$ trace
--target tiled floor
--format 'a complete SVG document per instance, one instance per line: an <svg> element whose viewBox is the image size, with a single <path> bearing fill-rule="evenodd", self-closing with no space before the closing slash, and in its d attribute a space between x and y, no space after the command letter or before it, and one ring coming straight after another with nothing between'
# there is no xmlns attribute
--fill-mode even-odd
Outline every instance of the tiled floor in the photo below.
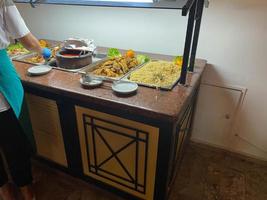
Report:
<svg viewBox="0 0 267 200"><path fill-rule="evenodd" d="M170 196L170 200L267 200L267 166L266 162L249 160L233 154L201 145L191 144L188 148L174 185ZM113 194L102 190L79 180L70 177L60 172L55 171L35 163L33 171L35 178L35 186L38 197L38 200L124 200L118 197Z"/></svg>
<svg viewBox="0 0 267 200"><path fill-rule="evenodd" d="M171 194L171 200L267 200L267 162L250 159L217 149L201 145L191 144L186 153L180 170L175 182L174 189Z"/></svg>

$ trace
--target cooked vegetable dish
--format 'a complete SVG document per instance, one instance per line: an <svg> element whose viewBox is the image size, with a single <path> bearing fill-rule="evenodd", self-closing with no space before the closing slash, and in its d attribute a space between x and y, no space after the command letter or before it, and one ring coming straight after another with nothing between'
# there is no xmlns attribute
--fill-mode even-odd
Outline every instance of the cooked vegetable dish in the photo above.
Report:
<svg viewBox="0 0 267 200"><path fill-rule="evenodd" d="M158 87L169 87L176 82L180 75L181 67L182 66L177 65L172 62L164 61L151 61L139 69L131 73L129 80L139 83L143 84L147 84Z"/></svg>
<svg viewBox="0 0 267 200"><path fill-rule="evenodd" d="M24 61L36 64L38 63L38 64L42 63L41 64L45 62L45 59L40 55L36 55L36 56L28 58L27 57ZM51 58L55 58L57 51L61 50L60 49L60 48L61 47L57 46L53 48L51 54Z"/></svg>
<svg viewBox="0 0 267 200"><path fill-rule="evenodd" d="M17 56L26 54L30 52L31 51L29 51L25 48L24 47L19 41L18 43L14 44L10 44L7 49L8 54L11 56ZM45 40L39 40L40 45L43 49L45 47L50 48L51 45Z"/></svg>
<svg viewBox="0 0 267 200"><path fill-rule="evenodd" d="M7 49L7 51L10 56L21 55L28 53L29 52L26 48L25 49L21 43L17 43L15 44L10 44Z"/></svg>
<svg viewBox="0 0 267 200"><path fill-rule="evenodd" d="M24 61L32 63L44 63L45 62L44 58L40 55L39 55L32 57L28 58L27 57Z"/></svg>
<svg viewBox="0 0 267 200"><path fill-rule="evenodd" d="M120 77L126 74L131 69L137 66L138 64L137 59L134 57L132 58L124 56L120 56L122 57L117 57L111 58L106 61L98 66L97 67L92 73L96 75L102 76L113 77Z"/></svg>

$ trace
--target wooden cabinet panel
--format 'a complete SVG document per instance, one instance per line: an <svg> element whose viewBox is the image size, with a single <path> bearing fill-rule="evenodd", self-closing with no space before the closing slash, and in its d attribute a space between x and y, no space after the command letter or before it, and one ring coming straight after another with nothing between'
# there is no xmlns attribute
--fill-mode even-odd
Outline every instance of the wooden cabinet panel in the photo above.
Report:
<svg viewBox="0 0 267 200"><path fill-rule="evenodd" d="M28 104L29 110L34 136L36 142L37 152L38 155L55 162L64 166L67 166L67 163L63 138L62 135L61 126L57 106L56 102L52 100L37 96L28 94L27 93L26 97Z"/></svg>
<svg viewBox="0 0 267 200"><path fill-rule="evenodd" d="M148 125L107 114L76 106L76 111L82 157L84 174L133 195L146 200L152 200L154 195L154 189L156 172L159 129Z"/></svg>

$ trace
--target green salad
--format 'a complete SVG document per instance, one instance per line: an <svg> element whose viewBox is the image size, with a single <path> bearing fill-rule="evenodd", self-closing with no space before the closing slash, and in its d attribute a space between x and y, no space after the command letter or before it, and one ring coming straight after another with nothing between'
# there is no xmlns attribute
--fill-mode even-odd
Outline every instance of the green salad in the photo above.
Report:
<svg viewBox="0 0 267 200"><path fill-rule="evenodd" d="M29 52L26 48L25 49L21 43L17 43L15 44L10 44L7 48L7 52L8 50L9 55L19 55L24 54Z"/></svg>
<svg viewBox="0 0 267 200"><path fill-rule="evenodd" d="M121 55L120 51L118 49L114 48L112 48L108 49L107 57L108 56L110 58L120 57Z"/></svg>
<svg viewBox="0 0 267 200"><path fill-rule="evenodd" d="M151 60L150 59L147 55L138 54L137 56L137 60L139 64L142 64L147 62Z"/></svg>

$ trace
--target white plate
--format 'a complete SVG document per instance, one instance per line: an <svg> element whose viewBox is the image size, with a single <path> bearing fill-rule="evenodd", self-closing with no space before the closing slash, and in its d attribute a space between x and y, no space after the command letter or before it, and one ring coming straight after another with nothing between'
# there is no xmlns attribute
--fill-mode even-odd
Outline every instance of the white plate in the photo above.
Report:
<svg viewBox="0 0 267 200"><path fill-rule="evenodd" d="M123 94L129 94L134 92L137 91L138 87L139 86L135 83L133 82L129 82L122 81L118 82L117 83L115 82L112 86L112 90L118 93Z"/></svg>
<svg viewBox="0 0 267 200"><path fill-rule="evenodd" d="M84 86L92 87L96 87L102 84L103 82L103 80L102 80L98 79L100 80L94 79L90 81L84 81L83 78L80 78L80 83Z"/></svg>
<svg viewBox="0 0 267 200"><path fill-rule="evenodd" d="M31 67L28 69L28 73L32 75L41 75L46 74L52 70L52 67L51 67L47 65L38 65L36 66Z"/></svg>

